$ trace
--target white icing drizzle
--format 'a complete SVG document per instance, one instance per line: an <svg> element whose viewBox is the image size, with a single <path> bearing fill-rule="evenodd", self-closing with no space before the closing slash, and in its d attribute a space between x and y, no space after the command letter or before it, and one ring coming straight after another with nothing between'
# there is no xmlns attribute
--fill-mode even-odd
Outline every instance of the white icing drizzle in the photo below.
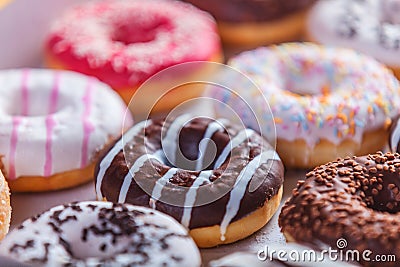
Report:
<svg viewBox="0 0 400 267"><path fill-rule="evenodd" d="M226 211L220 226L221 241L225 241L225 234L228 226L231 221L236 215L240 207L240 203L245 193L248 184L258 168L269 160L280 160L278 154L273 150L268 150L268 151L261 153L248 163L248 165L242 170L237 178L233 188L230 193L230 197L228 203L226 207Z"/></svg>
<svg viewBox="0 0 400 267"><path fill-rule="evenodd" d="M168 160L171 164L175 164L177 147L178 147L178 140L179 132L182 128L184 124L190 120L192 116L188 114L184 114L174 119L167 131L166 135L165 136L162 140L162 147L166 156Z"/></svg>
<svg viewBox="0 0 400 267"><path fill-rule="evenodd" d="M211 139L211 138L217 131L221 132L224 131L223 125L221 121L212 121L208 126L202 139L199 144L199 150L198 157L196 163L196 168L195 170L199 171L203 169L203 161L208 142L201 142L206 139Z"/></svg>
<svg viewBox="0 0 400 267"><path fill-rule="evenodd" d="M222 152L216 161L214 168L215 169L219 168L225 161L232 150L234 148L240 145L254 133L254 131L250 129L245 129L241 131L240 131L237 136L236 136L232 139L230 141L223 150Z"/></svg>
<svg viewBox="0 0 400 267"><path fill-rule="evenodd" d="M187 228L188 228L190 223L192 210L196 199L198 187L205 183L210 183L210 178L213 172L212 170L208 170L206 171L202 171L193 183L186 194L185 198L183 214L181 220L181 224Z"/></svg>
<svg viewBox="0 0 400 267"><path fill-rule="evenodd" d="M136 136L139 132L141 130L146 126L150 125L153 122L150 120L146 121L143 121L137 124L126 132L122 137L113 147L102 160L100 163L99 170L98 174L96 178L97 179L96 184L96 191L97 199L102 201L103 197L103 196L101 192L101 186L103 178L107 169L110 167L111 163L117 154L122 150L125 143L124 140L132 140L134 136Z"/></svg>
<svg viewBox="0 0 400 267"><path fill-rule="evenodd" d="M390 143L392 152L396 152L397 151L397 147L400 140L400 123L398 119L395 129L392 132L390 138Z"/></svg>
<svg viewBox="0 0 400 267"><path fill-rule="evenodd" d="M137 173L147 160L154 159L159 160L162 164L162 161L156 152L155 154L144 154L137 159L126 175L119 194L118 203L124 203L126 199L127 194L133 178L135 175Z"/></svg>
<svg viewBox="0 0 400 267"><path fill-rule="evenodd" d="M171 178L177 173L178 169L176 168L170 168L162 177L157 180L153 189L151 195L149 202L149 206L153 209L156 209L156 201L161 197L161 193L164 187Z"/></svg>

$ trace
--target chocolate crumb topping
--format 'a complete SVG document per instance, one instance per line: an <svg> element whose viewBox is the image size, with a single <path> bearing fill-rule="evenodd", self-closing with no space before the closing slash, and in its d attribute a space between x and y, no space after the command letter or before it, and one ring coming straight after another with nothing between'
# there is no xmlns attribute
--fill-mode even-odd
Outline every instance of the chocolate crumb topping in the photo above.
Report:
<svg viewBox="0 0 400 267"><path fill-rule="evenodd" d="M185 231L177 223L161 214L142 208L106 202L83 202L56 207L33 220L25 222L23 228L18 228L19 238L12 238L7 249L10 256L28 263L41 265L51 263L57 266L153 266L156 252L162 255L161 262L165 261L168 266L175 266L174 262L188 262L188 255L176 255L176 244L189 245L197 249L193 242ZM78 240L74 239L76 235L75 231L81 231ZM44 231L35 235L36 230L31 229L39 229ZM82 223L85 227L79 228ZM83 250L85 245L90 246Z"/></svg>
<svg viewBox="0 0 400 267"><path fill-rule="evenodd" d="M400 234L400 158L399 154L376 152L378 153L360 157L349 157L325 164L316 168L307 174L305 181L299 181L290 199L285 203L279 218L279 224L284 232L293 237L297 242L309 244L316 246L322 242L335 248L337 239L342 238L348 241L347 250L355 249L361 251L368 249L372 251L374 255L393 253L399 258ZM367 265L371 264L360 259L361 263ZM384 266L394 266L392 262Z"/></svg>

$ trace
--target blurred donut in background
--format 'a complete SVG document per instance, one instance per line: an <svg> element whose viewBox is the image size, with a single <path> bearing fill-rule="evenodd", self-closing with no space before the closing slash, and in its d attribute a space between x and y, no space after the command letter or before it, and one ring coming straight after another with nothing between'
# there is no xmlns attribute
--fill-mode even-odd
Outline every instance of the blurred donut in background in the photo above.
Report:
<svg viewBox="0 0 400 267"><path fill-rule="evenodd" d="M182 63L194 61L222 61L222 55L219 37L214 19L208 14L188 4L175 1L156 0L148 1L113 1L96 1L83 4L66 11L53 25L50 30L46 44L46 65L53 68L73 70L96 77L108 84L119 93L126 103L130 102L132 96L140 85L155 74L169 67ZM186 100L200 95L202 90L182 87L174 93L168 95L154 108L160 110L167 110ZM184 73L169 79L180 79L184 76L194 79L198 73L203 73L203 69L188 70ZM151 93L168 89L161 84L150 89L147 98L152 99ZM136 105L134 110L143 110L155 103L148 103L143 99L143 106Z"/></svg>
<svg viewBox="0 0 400 267"><path fill-rule="evenodd" d="M202 9L211 13L217 20L220 34L223 41L227 45L253 48L262 45L287 41L299 40L303 32L305 19L308 10L317 0L288 0L284 1L278 0L221 0L217 1L211 0L184 0Z"/></svg>
<svg viewBox="0 0 400 267"><path fill-rule="evenodd" d="M390 67L398 78L400 77L400 0L367 0L363 1L347 0L326 0L320 1L310 11L307 23L307 35L310 40L320 43L351 48L369 55Z"/></svg>

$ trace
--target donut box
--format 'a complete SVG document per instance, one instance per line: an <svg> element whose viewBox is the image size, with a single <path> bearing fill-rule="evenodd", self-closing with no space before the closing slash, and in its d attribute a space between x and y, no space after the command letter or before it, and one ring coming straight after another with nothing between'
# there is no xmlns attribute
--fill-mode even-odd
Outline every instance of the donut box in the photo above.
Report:
<svg viewBox="0 0 400 267"><path fill-rule="evenodd" d="M128 169L127 173L117 173L121 176L117 178L122 180L120 191L124 191L124 193L119 192L119 196L114 192L107 192L101 189L103 181L102 178L107 183L111 184L113 179L118 175L113 174L109 177L103 174L108 170L106 169L103 170L102 161L100 160L97 167L91 167L90 171L95 173L96 179L92 179L88 182L84 182L80 185L75 186L71 188L51 188L58 191L35 192L25 193L12 192L11 196L11 200L12 214L11 219L10 230L18 229L21 228L22 230L20 235L13 233L13 237L16 239L24 239L26 242L28 248L29 247L30 237L29 234L33 234L23 228L26 226L20 226L25 220L43 212L47 210L51 209L52 214L46 213L44 214L45 219L41 218L42 217L35 218L30 221L34 223L38 220L46 221L48 216L51 223L46 227L48 228L42 227L47 234L51 235L64 230L69 233L68 235L74 236L73 229L68 229L66 230L61 228L63 220L69 221L68 217L64 218L64 219L57 217L63 210L67 211L71 218L76 215L80 213L80 210L91 211L97 212L91 217L93 221L99 220L100 222L98 224L94 223L95 227L104 227L104 229L102 228L105 232L109 231L111 232L113 231L104 226L109 222L105 222L101 221L107 216L116 216L122 220L119 222L115 223L116 227L122 232L126 232L129 236L131 230L127 229L123 224L125 223L131 225L137 223L135 220L127 219L125 215L118 215L121 211L130 213L136 216L149 216L149 218L146 217L143 221L146 224L151 225L152 222L156 220L163 222L163 227L155 226L156 231L149 233L150 239L154 239L154 235L162 247L167 237L174 236L179 240L175 242L181 246L186 247L189 251L193 250L193 255L192 259L186 256L181 258L173 256L169 258L161 258L167 262L175 262L177 266L184 266L179 264L185 263L190 264L194 264L198 265L201 256L201 266L225 266L224 263L229 267L231 263L229 261L225 262L223 261L219 262L216 260L236 252L237 252L236 259L233 256L232 267L234 263L241 262L242 265L237 265L240 266L250 266L247 264L251 264L251 266L264 266L264 261L280 261L279 257L268 254L268 248L275 250L282 251L296 250L294 251L305 251L306 254L308 248L295 245L291 243L286 243L288 236L291 236L289 231L285 232L285 236L282 232L280 223L284 222L287 223L294 222L296 218L296 214L293 215L286 210L291 209L294 204L290 202L286 203L288 199L292 196L292 190L297 190L301 193L303 193L305 189L298 189L303 185L298 183L299 180L305 179L305 177L309 175L307 170L298 169L290 168L286 169L284 173L283 192L281 188L275 190L280 192L275 194L282 194L281 199L279 206L274 214L267 224L253 234L243 239L236 241L236 239L232 239L232 243L228 244L224 244L220 241L224 239L226 232L226 228L222 230L222 224L229 224L230 220L237 214L230 214L231 211L227 211L222 215L223 219L221 221L221 239L213 242L210 246L208 242L206 245L198 245L202 243L201 242L199 237L191 233L192 237L196 242L198 246L204 248L200 248L200 258L195 255L197 248L192 241L188 240L185 236L185 228L179 225L175 227L174 223L177 223L174 221L167 221L171 218L163 218L164 215L157 211L153 213L145 210L141 208L134 209L126 208L122 205L112 205L108 202L104 202L98 207L94 204L98 205L93 201L100 200L108 200L110 199L114 202L124 202L129 203L129 201L124 201L130 198L126 196L128 191L135 191L132 188L126 187L125 183L130 172L129 168L126 164L130 165L134 169L136 162L125 163L122 167L117 167L123 169ZM43 45L46 39L46 35L52 22L60 16L63 12L69 8L74 5L83 3L88 2L96 2L96 0L89 1L81 0L60 0L56 1L50 0L18 0L4 1L4 3L0 0L0 63L0 70L20 68L45 68L46 65L45 60L46 55L44 53ZM214 110L214 107L209 103L205 101L200 100L186 105L177 112L180 114L185 114L180 117L179 116L175 119L175 123L179 124L179 120L187 114L191 114L193 116L207 117L208 118L223 114L224 112L220 110ZM239 52L249 49L249 42L246 38L251 36L244 35L243 40L238 39L238 35L242 34L241 30L231 30L230 28L227 39L234 38L233 45L228 45L224 44L225 46L223 51L225 58L229 58L235 55ZM98 234L100 242L105 242L99 244L95 243L91 243L94 248L95 246L94 251L98 247L97 251L92 253L106 253L107 249L112 246L110 244L115 242L115 239L118 239L121 233L116 234L115 238L111 240L111 239L106 242L103 241L108 239L101 239L104 237L100 230L93 230L94 228L88 228L85 235L80 237L76 237L78 241L78 239L85 240L90 235L96 240ZM87 140L92 132L91 128L92 122L88 122L83 119L81 124L84 138L83 139L81 147L85 154L90 153L86 151L90 149L91 144ZM116 104L113 110L117 113L125 114L125 118L123 114L121 117L124 117L124 126L128 130L132 124L132 121L130 117L129 109L124 105L122 100L121 102L123 104ZM160 158L157 154L158 150L156 149L150 153L154 159L158 160L163 164L156 165L159 169L171 167L171 162L168 156L162 155L164 158L160 161ZM65 93L61 87L56 86L52 83L48 82L47 86L53 88L48 98L54 97L56 98L60 95ZM83 88L86 88L86 93L83 93L83 95L77 95L76 98L83 99L88 102L90 102L93 95L90 90L90 86L91 82L89 82L89 85L79 85ZM204 177L208 175L208 179L214 175L213 171L217 171L214 169L208 169L200 172L197 178L199 182L203 181ZM112 154L114 146L118 146L118 142L119 142L117 137L119 133L115 133L115 128L112 133L106 133L109 135L115 135L115 140L109 143L103 145L107 147L111 144L110 148L108 152ZM44 123L46 126L46 132L48 135L52 133L58 131L52 125L52 121L47 117ZM149 204L149 206L155 208L157 204L153 197L158 194L156 186L150 193L150 200L145 199ZM304 12L301 12L294 17L288 20L286 26L288 26L296 24L296 28L300 26L294 22L299 18L305 16L307 10L304 10ZM193 217L189 217L192 215L185 215L185 210L183 210L184 216L183 214L180 223L188 229L190 224L190 220L193 220ZM87 159L79 153L75 152L71 152L74 156L71 156L71 158L75 156L79 159L77 164L80 166L84 166L89 159ZM220 131L219 126L212 125L212 127L208 126L204 129L205 134L203 135L207 137L207 131L211 129L212 133L208 133L211 136L216 132ZM117 263L131 264L135 263L136 259L127 257L125 258L119 258ZM269 160L279 158L278 154L274 151L273 153L267 149L267 156L266 161ZM45 164L49 169L48 165L55 164L50 160L51 156L47 151L43 160L47 164ZM148 257L151 258L153 253L154 254L160 253L160 251L156 250L153 251L153 247L149 246L148 248L150 252L148 254L144 253L144 258ZM15 240L7 240L6 245L10 247L6 249L15 249L20 245L16 245L12 242ZM29 110L29 107L23 103L21 105L21 111L17 111L22 115L26 115L30 112L26 113L25 109ZM230 100L223 96L214 95L215 98L220 100L221 104L225 102L229 103ZM109 102L113 102L114 97L118 95L116 94L112 96L104 93L103 98L106 98L110 100ZM8 259L0 257L0 265L6 264L10 264L11 267L13 263L8 263ZM367 190L378 190L379 185L375 186L370 185L372 186L365 189L366 195L369 191ZM53 141L46 139L45 142L45 146L51 148L52 145L54 145ZM373 157L377 165L380 165L380 156L384 157L380 154ZM247 75L252 76L254 73L251 72L255 69L252 69L250 65L244 72L248 71ZM378 182L390 188L391 192L394 192L396 190L395 186L388 185L384 183ZM107 159L107 155L100 155L98 159L101 159L107 163L110 159ZM14 190L21 187L17 184L10 183L10 188ZM12 121L10 125L15 129L20 125L18 122ZM278 128L283 132L289 130L281 123ZM310 166L295 163L292 167L300 167L307 168ZM138 173L142 168L145 169L146 168L146 164L142 163L136 170ZM90 113L95 108L90 108L88 109L84 109L81 113ZM215 57L211 59L217 62L222 62L221 56ZM286 41L286 37L278 36L277 40L280 42ZM169 171L162 176L157 178L161 180L165 180L165 177L169 175ZM348 182L347 176L340 179L348 185L351 182ZM249 163L250 167L248 168L254 171L251 175L252 178L256 170L253 166ZM322 188L328 190L330 187L329 182L324 180L325 184L324 184L328 189L324 187ZM112 124L111 121L116 121L119 119L115 117L109 117L110 124ZM377 99L375 103L378 107L382 103L380 99ZM186 195L187 198L190 195L193 199L193 193L189 190ZM350 164L346 158L345 162L354 168L358 168L350 162ZM82 204L67 204L65 203L78 202L83 200ZM315 226L303 222L306 227L310 227L310 229ZM23 95L24 88L29 85L22 84L21 89ZM226 209L228 210L228 205L235 206L227 200ZM164 208L166 213L171 212L171 208ZM217 147L223 155L224 147L223 146L220 148ZM32 228L36 231L40 230L41 226L34 226L37 228ZM146 229L140 236L145 236L148 234ZM145 238L142 241L144 247L148 246L147 245ZM279 218L282 208L284 211L284 215L280 218ZM325 162L325 157L320 157L321 163ZM127 116L123 111L124 107L128 110ZM184 142L191 143L189 136ZM12 162L10 163L6 160L6 165L13 166ZM42 249L47 250L47 246L45 242ZM383 122L387 122L387 119L379 117ZM340 250L342 243L337 243L337 246ZM344 122L345 118L338 116L337 120L342 119ZM369 170L368 174L372 174L375 172L373 170ZM247 165L243 170L239 170L240 174L241 171L246 172ZM319 183L318 177L312 182ZM341 237L337 237L337 239L335 235L334 239L340 241ZM220 160L217 159L215 163L214 168L219 164L216 163ZM391 159L389 160L393 160L393 156L384 156L387 157ZM349 191L353 190L350 184L348 188ZM196 4L196 0L186 1L188 2L192 2ZM316 1L304 1L304 3L310 3ZM257 40L257 46L260 46L260 40ZM317 138L323 138L324 132ZM10 154L15 156L15 150L13 153L11 150ZM17 141L14 140L14 146L17 146ZM29 161L29 158L24 158L23 161ZM370 200L366 200L367 205L374 205L372 204L368 204ZM147 101L143 101L143 105L147 105ZM168 123L172 125L174 124L174 120ZM394 164L400 164L395 162L390 165L398 166ZM387 208L391 211L397 208ZM348 240L344 239L340 242L347 242ZM236 107L240 110L243 107L239 106ZM356 180L362 184L363 180ZM236 190L231 194L238 194ZM240 64L234 67L241 68ZM171 228L166 227L166 225L170 224ZM277 50L281 49L284 50L282 47L278 47ZM75 120L80 120L81 118L76 117ZM201 144L199 144L199 149L201 152ZM227 26L222 23L222 28ZM257 75L253 77L257 80L258 79ZM30 190L25 190L15 190L18 191L28 191ZM303 159L300 155L299 159L300 161ZM46 168L42 171L46 174ZM100 176L101 172L104 176L104 178ZM224 217L229 217L230 215L231 219L227 219ZM235 132L236 135L240 135L240 133ZM392 144L392 148L396 146L395 144ZM94 104L93 107L94 107L100 104ZM394 80L392 84L397 84ZM391 142L395 142L393 138L393 136ZM252 142L257 142L255 138ZM70 239L75 241L75 237ZM198 219L201 223L202 218ZM309 232L304 231L305 235ZM279 66L279 69L282 69L282 66ZM265 154L259 154L260 157ZM25 239L25 235L28 236L26 240ZM63 247L69 247L64 244ZM126 250L122 253L128 253ZM329 265L326 266L330 266L329 263L323 262ZM324 67L318 66L319 69ZM191 94L188 98L193 97ZM274 121L279 124L278 120ZM294 81L297 77L294 77L293 80ZM299 92L300 96L303 92ZM120 125L112 125L116 127ZM175 128L174 126L170 126L171 128ZM161 133L157 132L161 137ZM381 146L380 142L377 146ZM288 161L285 157L284 161ZM152 261L147 262L144 260L147 264ZM95 264L94 260L91 264ZM27 6L32 7L27 9ZM261 17L261 14L256 15ZM231 106L234 106L233 101ZM58 118L55 115L55 120ZM116 154L111 156L116 157ZM192 174L189 171L188 175ZM238 184L234 183L235 187ZM263 191L268 191L267 188ZM397 201L396 195L394 198ZM74 253L80 254L79 253L74 251ZM166 252L165 251L166 255L170 252ZM334 50L333 52L328 52L334 54ZM306 66L304 70L307 71ZM135 123L140 122L136 120ZM296 130L290 129L294 132ZM156 260L154 264L158 263ZM307 201L306 197L303 198ZM297 35L295 38L299 38ZM1 80L1 74L0 76L0 82ZM55 77L54 80L58 80ZM123 99L125 97L121 95ZM59 110L55 109L57 110L56 115ZM173 263L172 266L176 266ZM195 167L197 168L198 163ZM251 2L256 2L255 0ZM260 29L259 27L255 29ZM306 65L307 62L303 64ZM288 73L291 75L293 73ZM46 80L45 78L41 80ZM95 84L97 82L92 82ZM124 102L129 102L128 100ZM385 136L386 140L388 138ZM28 157L30 155L27 153ZM139 161L141 159L136 159ZM289 228L289 230L294 230ZM211 248L206 248L208 246ZM351 58L353 55L350 55ZM396 182L393 182L394 185ZM379 96L375 97L379 98ZM26 104L30 102L26 102ZM146 130L151 131L147 129L147 127ZM168 131L166 134L168 135ZM16 138L14 135L14 139ZM124 157L124 161L126 160ZM221 165L223 161L222 159ZM378 167L374 165L374 167ZM198 187L201 185L197 185ZM211 212L209 215L211 216ZM37 235L37 233L33 233ZM172 105L175 106L176 104ZM163 236L161 235L166 234ZM101 85L98 86L101 87ZM53 117L50 118L53 119ZM104 153L104 151L101 152ZM221 157L221 155L218 156ZM161 191L162 190L158 188ZM79 221L79 219L76 220ZM103 222L103 224L100 223ZM154 230L148 230L153 231ZM131 252L136 253L137 252Z"/></svg>

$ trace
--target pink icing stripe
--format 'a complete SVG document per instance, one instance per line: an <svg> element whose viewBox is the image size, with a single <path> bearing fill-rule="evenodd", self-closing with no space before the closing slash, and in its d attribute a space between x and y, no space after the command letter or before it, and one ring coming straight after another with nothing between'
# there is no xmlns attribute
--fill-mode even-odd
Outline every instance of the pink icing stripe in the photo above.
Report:
<svg viewBox="0 0 400 267"><path fill-rule="evenodd" d="M54 78L54 85L51 92L50 98L48 115L47 115L45 120L46 126L46 138L45 151L46 155L45 157L44 172L44 176L47 177L51 175L52 171L52 133L54 128L56 124L53 113L55 113L57 108L59 91L59 83L60 77L59 73L55 73Z"/></svg>
<svg viewBox="0 0 400 267"><path fill-rule="evenodd" d="M16 116L12 118L12 128L10 144L9 159L9 164L8 179L16 179L15 162L16 155L16 151L18 140L18 129L22 121L22 117Z"/></svg>
<svg viewBox="0 0 400 267"><path fill-rule="evenodd" d="M24 69L22 73L21 92L22 102L21 109L21 115L23 116L27 116L28 114L28 100L29 96L28 87L27 83L28 83L29 70L28 69Z"/></svg>
<svg viewBox="0 0 400 267"><path fill-rule="evenodd" d="M82 116L83 124L83 138L82 147L81 168L82 168L87 166L89 155L88 156L88 151L89 141L90 135L94 129L94 127L92 123L91 123L89 119L91 112L91 105L93 86L92 87L94 79L92 78L88 80L88 83L85 94L82 99L82 100L84 104L84 111Z"/></svg>

